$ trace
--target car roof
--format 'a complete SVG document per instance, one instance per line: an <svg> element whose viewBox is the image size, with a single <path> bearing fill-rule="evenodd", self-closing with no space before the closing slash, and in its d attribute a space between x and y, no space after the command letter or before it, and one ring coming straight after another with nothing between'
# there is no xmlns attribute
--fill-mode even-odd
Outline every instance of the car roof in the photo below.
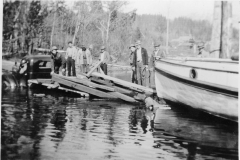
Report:
<svg viewBox="0 0 240 160"><path fill-rule="evenodd" d="M24 59L49 59L52 57L49 55L28 55L23 58Z"/></svg>

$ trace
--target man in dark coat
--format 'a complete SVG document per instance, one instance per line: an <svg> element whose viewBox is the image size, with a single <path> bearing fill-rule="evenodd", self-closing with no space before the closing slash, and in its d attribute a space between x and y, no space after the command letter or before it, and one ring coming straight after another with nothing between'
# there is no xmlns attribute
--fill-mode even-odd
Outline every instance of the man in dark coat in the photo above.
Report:
<svg viewBox="0 0 240 160"><path fill-rule="evenodd" d="M146 74L145 74L148 69L148 57L147 50L145 48L141 47L141 42L139 41L137 41L135 45L136 46L136 50L133 58L133 65L137 66L135 67L136 71L137 83L140 85L144 85L145 87L146 83Z"/></svg>
<svg viewBox="0 0 240 160"><path fill-rule="evenodd" d="M132 69L132 76L131 77L132 83L137 83L136 72L136 64L137 63L133 64L133 59L137 57L133 55L137 54L136 53L136 49L134 44L131 44L129 47L131 53L130 54L130 58L129 56L130 61L130 65Z"/></svg>
<svg viewBox="0 0 240 160"><path fill-rule="evenodd" d="M101 52L99 57L99 61L103 62L102 63L100 66L100 67L103 71L106 76L107 74L107 64L108 64L110 60L110 56L108 52L106 51L106 47L104 46L101 47Z"/></svg>
<svg viewBox="0 0 240 160"><path fill-rule="evenodd" d="M59 52L58 54L57 47L55 46L53 46L51 52L51 65L52 73L55 72L53 73L59 74L60 67L62 67L62 74L65 75L65 70L66 66L65 59Z"/></svg>

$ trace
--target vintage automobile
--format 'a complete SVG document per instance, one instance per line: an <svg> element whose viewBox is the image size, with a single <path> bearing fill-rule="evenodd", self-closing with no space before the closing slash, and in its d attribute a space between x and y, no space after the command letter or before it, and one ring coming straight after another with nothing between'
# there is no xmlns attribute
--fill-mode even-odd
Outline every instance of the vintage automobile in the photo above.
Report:
<svg viewBox="0 0 240 160"><path fill-rule="evenodd" d="M51 77L51 56L49 55L28 55L23 58L20 63L19 68L18 70L14 72L15 71L8 72L10 71L3 71L2 74L2 88L9 87L26 87L27 85L27 80L32 79L50 79Z"/></svg>

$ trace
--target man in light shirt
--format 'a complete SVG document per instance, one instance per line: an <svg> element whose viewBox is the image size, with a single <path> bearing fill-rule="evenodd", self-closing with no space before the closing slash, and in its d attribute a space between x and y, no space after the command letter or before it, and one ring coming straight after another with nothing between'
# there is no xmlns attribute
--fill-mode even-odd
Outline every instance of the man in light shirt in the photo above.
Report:
<svg viewBox="0 0 240 160"><path fill-rule="evenodd" d="M101 48L101 52L99 58L99 59L102 63L100 66L103 71L106 76L107 74L107 63L109 62L110 58L109 54L106 50L105 52L106 49L105 46L102 46Z"/></svg>
<svg viewBox="0 0 240 160"><path fill-rule="evenodd" d="M137 82L139 85L143 85L146 86L146 75L145 75L148 69L148 57L147 50L145 48L141 47L141 42L139 41L137 41L135 45L136 46L136 50L133 60L133 65L137 66L136 67L136 74Z"/></svg>
<svg viewBox="0 0 240 160"><path fill-rule="evenodd" d="M67 61L68 76L76 76L75 63L77 53L77 49L73 46L72 41L69 41L68 44L69 46L66 51L66 55L65 57ZM71 73L72 71L72 75Z"/></svg>

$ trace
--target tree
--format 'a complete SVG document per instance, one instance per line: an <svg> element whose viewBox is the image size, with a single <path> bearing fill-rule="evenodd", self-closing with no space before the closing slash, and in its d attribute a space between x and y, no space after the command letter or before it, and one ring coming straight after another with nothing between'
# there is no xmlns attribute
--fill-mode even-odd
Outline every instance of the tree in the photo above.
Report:
<svg viewBox="0 0 240 160"><path fill-rule="evenodd" d="M46 8L42 10L41 6L41 2L39 1L32 1L30 4L29 12L28 17L28 21L27 19L28 25L28 35L29 33L28 40L28 54L31 54L33 49L34 44L35 44L39 41L36 39L38 34L42 32L42 27L44 18L47 16Z"/></svg>
<svg viewBox="0 0 240 160"><path fill-rule="evenodd" d="M49 7L48 8L48 12L49 10L50 14L53 14L52 27L51 34L50 43L50 47L52 47L53 42L53 38L55 27L57 16L58 15L64 14L66 11L65 9L66 7L64 3L66 3L62 0L56 0L58 1L53 1L51 2Z"/></svg>

